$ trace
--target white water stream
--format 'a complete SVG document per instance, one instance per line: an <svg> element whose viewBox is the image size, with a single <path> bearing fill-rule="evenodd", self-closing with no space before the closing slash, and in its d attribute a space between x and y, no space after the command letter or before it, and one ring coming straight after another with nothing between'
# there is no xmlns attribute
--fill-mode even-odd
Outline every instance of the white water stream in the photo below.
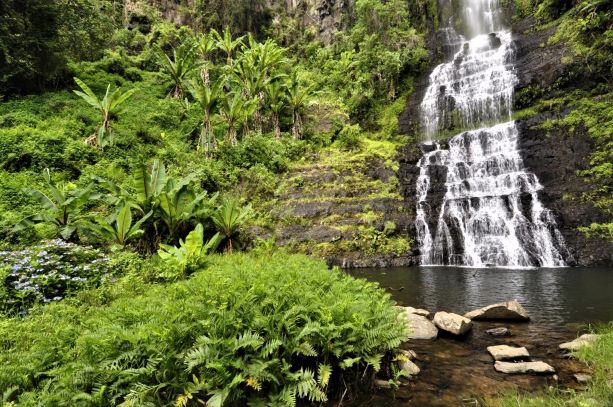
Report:
<svg viewBox="0 0 613 407"><path fill-rule="evenodd" d="M464 18L470 40L458 35L462 42L452 59L436 67L431 75L429 84L420 107L422 125L430 147L418 163L420 173L417 183L418 204L416 218L416 226L422 265L433 265L525 267L557 267L565 265L566 247L551 212L540 203L537 192L543 188L534 174L526 172L517 147L518 129L511 119L513 91L517 80L512 64L514 52L511 32L500 25L499 10L496 0L464 0ZM461 133L448 140L448 149L431 140L448 128L475 129ZM444 181L445 192L434 193L431 187ZM444 29L454 31L450 26Z"/></svg>

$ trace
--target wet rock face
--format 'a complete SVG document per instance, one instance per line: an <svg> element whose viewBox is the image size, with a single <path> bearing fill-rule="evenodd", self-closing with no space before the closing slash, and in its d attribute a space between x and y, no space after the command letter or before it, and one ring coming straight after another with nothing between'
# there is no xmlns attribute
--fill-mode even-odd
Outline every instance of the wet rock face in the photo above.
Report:
<svg viewBox="0 0 613 407"><path fill-rule="evenodd" d="M553 133L540 129L538 126L553 115L543 113L529 119L519 121L519 150L527 169L535 174L543 186L539 196L543 204L555 214L557 225L574 260L571 264L590 266L613 264L613 245L605 240L593 237L588 237L578 231L578 227L587 226L594 222L606 222L607 218L603 212L596 208L589 202L581 201L580 196L592 188L584 179L578 176L577 172L587 168L589 158L594 148L594 143L583 127L578 127L573 130L561 129Z"/></svg>
<svg viewBox="0 0 613 407"><path fill-rule="evenodd" d="M594 222L608 222L605 213L579 198L592 187L576 173L589 166L589 158L595 148L594 143L584 128L544 130L539 126L547 120L558 118L570 112L566 111L559 112L547 111L530 118L518 121L518 149L527 172L534 173L543 187L538 196L542 204L552 212L560 232L570 253L567 263L571 265L592 266L613 264L613 244L597 237L588 237L577 230L579 226L588 226ZM562 63L562 58L569 54L563 43L551 45L547 41L556 29L536 30L533 17L519 21L513 25L515 56L514 64L518 81L515 90L515 110L531 106L533 101L557 86L577 86L573 83L562 85L568 65ZM400 154L399 182L408 207L416 209L416 182L419 174L417 163L429 146L415 142L406 146ZM428 83L428 71L416 81L416 91L407 101L406 107L399 119L399 128L404 135L417 136L419 126L419 112L418 108ZM430 188L433 194L443 195L445 191L445 173L429 174L434 181ZM425 209L429 213L438 213L439 207L430 207ZM431 202L440 202L440 196L432 196ZM415 237L414 226L409 229Z"/></svg>

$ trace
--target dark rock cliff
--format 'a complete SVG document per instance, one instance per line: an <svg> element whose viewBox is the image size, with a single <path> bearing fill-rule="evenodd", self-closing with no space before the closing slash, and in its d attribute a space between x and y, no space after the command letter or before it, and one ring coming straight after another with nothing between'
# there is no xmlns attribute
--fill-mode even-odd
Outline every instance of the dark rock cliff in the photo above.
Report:
<svg viewBox="0 0 613 407"><path fill-rule="evenodd" d="M569 111L545 111L517 122L519 133L518 146L527 170L535 174L544 188L540 193L540 199L546 207L553 211L559 229L574 260L575 265L613 265L613 244L602 239L586 236L577 230L579 226L587 226L593 222L606 222L605 215L590 203L581 199L581 195L590 188L585 179L577 175L578 171L587 168L590 155L594 152L594 143L584 128L545 130L542 125L546 120L566 115ZM575 83L564 83L562 78L567 77L569 66L563 63L563 58L569 54L563 43L549 45L548 38L555 33L555 28L536 30L534 20L530 18L517 22L513 27L516 55L515 66L519 82L516 88L516 109L530 106L535 93L545 92L554 87L561 91L560 86L574 87ZM399 184L407 206L416 208L416 182L419 174L416 165L422 155L424 146L412 142L400 151ZM405 110L400 117L399 125L402 133L413 136L418 132L418 107L428 82L428 72L416 82L416 91L409 99ZM435 174L431 193L444 194L445 174ZM409 233L414 236L414 226L409 226Z"/></svg>

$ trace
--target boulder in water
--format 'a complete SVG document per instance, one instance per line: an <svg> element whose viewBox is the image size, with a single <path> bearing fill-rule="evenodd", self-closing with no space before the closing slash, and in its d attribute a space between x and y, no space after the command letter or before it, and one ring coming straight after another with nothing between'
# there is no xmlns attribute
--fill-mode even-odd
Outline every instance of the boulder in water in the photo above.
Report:
<svg viewBox="0 0 613 407"><path fill-rule="evenodd" d="M575 351L584 346L589 346L593 343L598 339L599 335L595 334L585 334L570 342L567 342L559 345L560 350Z"/></svg>
<svg viewBox="0 0 613 407"><path fill-rule="evenodd" d="M524 347L513 347L506 345L499 345L487 347L487 350L496 361L507 360L526 359L530 357L528 350Z"/></svg>
<svg viewBox="0 0 613 407"><path fill-rule="evenodd" d="M494 366L496 371L503 373L510 374L526 374L530 373L537 374L554 374L555 370L553 367L546 363L540 361L532 362L519 362L517 363L500 361L496 361Z"/></svg>
<svg viewBox="0 0 613 407"><path fill-rule="evenodd" d="M527 321L530 319L527 312L517 300L514 300L491 305L465 313L464 317L474 320L504 320Z"/></svg>
<svg viewBox="0 0 613 407"><path fill-rule="evenodd" d="M438 335L438 330L434 324L424 316L408 312L405 310L402 316L406 322L410 330L409 335L409 339L426 340L430 340L435 339Z"/></svg>
<svg viewBox="0 0 613 407"><path fill-rule="evenodd" d="M434 324L440 329L454 335L463 335L469 331L472 327L472 323L471 320L460 315L441 311L436 313L433 319Z"/></svg>
<svg viewBox="0 0 613 407"><path fill-rule="evenodd" d="M420 373L420 369L416 364L409 360L398 361L398 365L399 369L409 376L411 376L416 375Z"/></svg>

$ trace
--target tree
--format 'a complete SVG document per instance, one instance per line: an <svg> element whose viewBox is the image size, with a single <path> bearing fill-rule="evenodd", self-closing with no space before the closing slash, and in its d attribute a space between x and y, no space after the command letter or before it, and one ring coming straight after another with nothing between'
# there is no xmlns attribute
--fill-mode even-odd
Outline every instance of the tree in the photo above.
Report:
<svg viewBox="0 0 613 407"><path fill-rule="evenodd" d="M108 145L112 145L114 141L113 133L111 125L111 116L117 112L122 104L124 103L134 94L135 90L133 89L123 92L119 88L110 93L110 84L107 86L105 96L100 100L90 88L80 79L75 77L75 81L82 91L73 91L73 92L99 111L102 116L102 122L95 134L88 139L91 144L97 145L103 148Z"/></svg>
<svg viewBox="0 0 613 407"><path fill-rule="evenodd" d="M89 187L82 189L71 183L60 182L53 184L51 178L50 171L48 168L43 171L43 177L50 191L50 197L40 190L29 188L25 188L22 190L36 200L46 212L38 213L28 216L15 225L12 231L19 231L34 224L41 223L47 223L55 226L63 239L67 240L71 239L84 218L81 213L84 205L89 201L97 197L91 193L91 188Z"/></svg>
<svg viewBox="0 0 613 407"><path fill-rule="evenodd" d="M173 81L174 85L170 93L175 98L182 99L184 92L184 86L183 84L188 75L196 69L197 69L197 64L194 53L194 47L188 43L184 43L172 50L172 58L165 53L159 46L156 51L161 70L166 75Z"/></svg>
<svg viewBox="0 0 613 407"><path fill-rule="evenodd" d="M216 44L217 48L221 50L226 54L227 58L227 65L231 66L233 63L233 54L236 49L243 44L244 35L233 40L231 31L230 31L229 27L226 27L223 32L223 36L213 30L213 34L216 38Z"/></svg>
<svg viewBox="0 0 613 407"><path fill-rule="evenodd" d="M241 126L254 112L256 106L256 102L254 99L245 101L244 97L240 93L236 93L233 95L228 95L222 99L221 110L221 114L225 119L228 126L227 140L231 145L235 145L237 142L237 128Z"/></svg>
<svg viewBox="0 0 613 407"><path fill-rule="evenodd" d="M218 80L211 86L204 83L191 82L189 89L196 102L199 106L203 115L202 128L199 142L199 146L206 156L216 147L216 141L211 126L211 115L218 106L222 95L223 86L225 81Z"/></svg>
<svg viewBox="0 0 613 407"><path fill-rule="evenodd" d="M222 202L220 207L212 214L211 218L215 226L225 240L225 251L231 254L233 250L240 242L238 235L240 229L248 219L251 214L251 205L241 207L238 201L233 199L225 199Z"/></svg>

